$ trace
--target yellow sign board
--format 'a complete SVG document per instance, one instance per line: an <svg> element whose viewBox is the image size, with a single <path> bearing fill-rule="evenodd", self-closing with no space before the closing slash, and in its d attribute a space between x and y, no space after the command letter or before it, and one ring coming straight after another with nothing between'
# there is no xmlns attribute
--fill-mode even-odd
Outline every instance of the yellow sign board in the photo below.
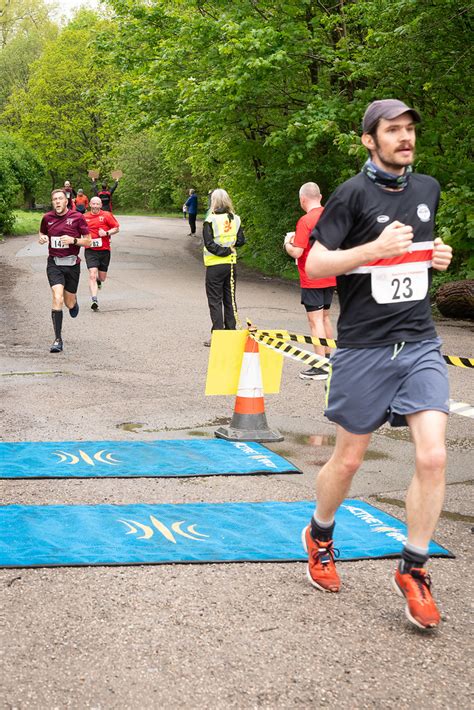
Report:
<svg viewBox="0 0 474 710"><path fill-rule="evenodd" d="M208 368L205 395L232 395L237 393L241 367L245 345L248 335L248 330L215 330L212 334L211 347ZM264 394L278 393L280 389L283 361L283 356L260 344L259 349Z"/></svg>

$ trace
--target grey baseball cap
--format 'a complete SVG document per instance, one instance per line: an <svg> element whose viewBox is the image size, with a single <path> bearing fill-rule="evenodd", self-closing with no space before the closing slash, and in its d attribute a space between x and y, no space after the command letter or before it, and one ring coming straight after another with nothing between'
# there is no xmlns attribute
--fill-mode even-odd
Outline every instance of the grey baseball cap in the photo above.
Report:
<svg viewBox="0 0 474 710"><path fill-rule="evenodd" d="M394 99L385 99L372 102L367 108L364 115L362 125L362 131L366 133L370 132L378 121L382 118L389 120L396 118L406 112L410 112L416 122L420 122L421 118L418 112L408 106L402 101Z"/></svg>

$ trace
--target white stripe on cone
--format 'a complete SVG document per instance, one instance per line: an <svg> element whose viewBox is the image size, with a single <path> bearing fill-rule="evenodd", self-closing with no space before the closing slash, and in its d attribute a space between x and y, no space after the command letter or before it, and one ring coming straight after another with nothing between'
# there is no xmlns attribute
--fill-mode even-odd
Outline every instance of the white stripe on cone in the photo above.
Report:
<svg viewBox="0 0 474 710"><path fill-rule="evenodd" d="M248 397L250 398L263 397L263 385L260 364L259 352L251 353L244 352L241 368L237 395L240 397Z"/></svg>

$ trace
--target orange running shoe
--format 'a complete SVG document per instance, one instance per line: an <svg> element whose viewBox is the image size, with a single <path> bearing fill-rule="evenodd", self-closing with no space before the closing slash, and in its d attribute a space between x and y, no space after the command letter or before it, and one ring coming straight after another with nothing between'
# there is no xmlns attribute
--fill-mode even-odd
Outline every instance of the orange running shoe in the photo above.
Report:
<svg viewBox="0 0 474 710"><path fill-rule="evenodd" d="M340 588L340 579L337 572L334 559L339 555L339 551L333 548L333 541L319 541L312 538L310 531L310 525L302 530L302 540L303 546L309 557L307 569L307 576L311 584L318 589L325 592L338 592Z"/></svg>
<svg viewBox="0 0 474 710"><path fill-rule="evenodd" d="M409 621L418 627L423 629L436 627L439 624L441 617L430 591L431 583L431 579L425 569L419 568L412 568L410 572L403 574L397 569L392 580L393 587L398 594L406 599L405 613Z"/></svg>

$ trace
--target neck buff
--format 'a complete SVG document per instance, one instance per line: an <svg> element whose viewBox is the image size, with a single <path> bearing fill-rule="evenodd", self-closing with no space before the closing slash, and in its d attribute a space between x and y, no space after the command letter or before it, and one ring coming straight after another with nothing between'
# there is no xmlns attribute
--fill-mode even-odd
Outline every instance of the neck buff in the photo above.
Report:
<svg viewBox="0 0 474 710"><path fill-rule="evenodd" d="M412 171L412 166L408 165L402 175L396 175L386 172L379 167L372 161L368 158L361 171L368 176L368 178L381 187L386 188L402 190L407 187L410 175Z"/></svg>

